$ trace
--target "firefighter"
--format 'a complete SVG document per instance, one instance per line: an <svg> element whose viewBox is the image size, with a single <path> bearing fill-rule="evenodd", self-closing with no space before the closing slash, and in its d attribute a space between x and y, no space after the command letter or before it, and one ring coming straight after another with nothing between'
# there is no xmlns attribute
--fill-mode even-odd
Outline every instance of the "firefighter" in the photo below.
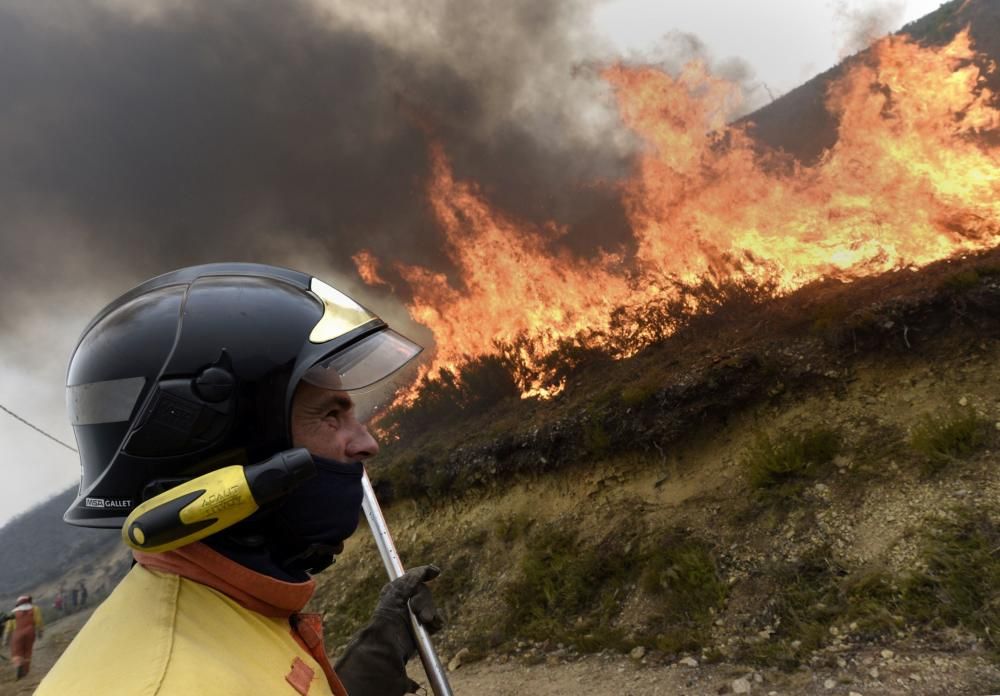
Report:
<svg viewBox="0 0 1000 696"><path fill-rule="evenodd" d="M43 634L43 621L40 609L34 605L30 595L21 595L17 600L11 616L7 619L4 634L5 644L9 645L11 650L11 662L15 669L15 677L18 681L29 673L33 648L36 638L40 639Z"/></svg>
<svg viewBox="0 0 1000 696"><path fill-rule="evenodd" d="M329 566L359 523L363 466L380 449L365 425L368 417L394 393L406 365L421 349L343 293L308 274L271 266L231 263L186 268L149 280L108 305L86 327L69 364L67 404L82 458L80 494L63 517L69 524L120 529L136 560L130 572L97 609L35 694L124 695L336 694L340 696L396 696L418 688L406 673L406 662L417 652L407 606L431 632L442 625L426 583L438 574L436 566L417 566L384 587L371 619L331 667L323 645L321 617L301 611L315 589L314 575Z"/></svg>

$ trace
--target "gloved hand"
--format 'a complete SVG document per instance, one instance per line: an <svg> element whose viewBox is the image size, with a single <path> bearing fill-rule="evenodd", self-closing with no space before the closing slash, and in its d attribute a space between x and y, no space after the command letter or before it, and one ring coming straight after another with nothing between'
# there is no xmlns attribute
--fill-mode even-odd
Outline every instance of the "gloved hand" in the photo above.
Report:
<svg viewBox="0 0 1000 696"><path fill-rule="evenodd" d="M423 583L438 576L440 571L434 564L412 568L382 588L379 600L369 624L354 636L334 667L350 696L400 696L407 693L415 693L420 686L406 675L405 664L418 652L410 623L408 606L430 634L442 628L443 622L434 604L430 589Z"/></svg>

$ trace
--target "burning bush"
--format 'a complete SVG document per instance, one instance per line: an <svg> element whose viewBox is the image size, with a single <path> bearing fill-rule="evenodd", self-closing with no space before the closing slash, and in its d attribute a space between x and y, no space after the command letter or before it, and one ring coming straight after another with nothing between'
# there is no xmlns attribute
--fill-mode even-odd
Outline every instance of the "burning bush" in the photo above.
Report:
<svg viewBox="0 0 1000 696"><path fill-rule="evenodd" d="M508 398L517 398L521 393L515 378L516 372L511 358L501 355L485 355L464 362L459 372L443 367L433 376L425 375L416 388L417 397L414 401L391 408L378 423L379 429L400 436L414 436L447 423L459 420L469 413L479 413Z"/></svg>

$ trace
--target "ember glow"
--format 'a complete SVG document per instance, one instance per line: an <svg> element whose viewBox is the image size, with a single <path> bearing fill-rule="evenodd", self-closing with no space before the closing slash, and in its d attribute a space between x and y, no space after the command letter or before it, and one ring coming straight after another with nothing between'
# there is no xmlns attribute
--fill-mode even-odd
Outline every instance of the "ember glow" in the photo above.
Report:
<svg viewBox="0 0 1000 696"><path fill-rule="evenodd" d="M572 231L529 225L492 207L473 182L455 181L443 149L434 144L428 198L448 242L445 251L459 273L454 281L417 266L396 267L412 291L411 315L434 332L437 348L428 375L443 367L454 370L470 357L496 352L496 344L524 335L543 351L553 349L560 338L608 329L615 308L638 307L655 297L675 293L676 284L735 274L775 284L784 293L824 276L851 279L901 268L911 268L963 253L990 248L1000 243L1000 149L986 144L982 134L1000 129L1000 114L977 66L967 31L946 46L926 49L903 37L889 37L876 44L864 60L855 61L829 89L826 106L839 120L838 141L814 164L805 166L777 153L761 153L748 129L723 123L739 94L735 86L710 75L703 64L691 63L676 77L651 67L609 66L601 75L614 89L621 118L645 143L633 176L619 185L637 247L634 259L606 253L588 261L559 251L559 237ZM358 267L367 282L378 282L374 258L361 252ZM537 385L523 384L525 393L538 393Z"/></svg>

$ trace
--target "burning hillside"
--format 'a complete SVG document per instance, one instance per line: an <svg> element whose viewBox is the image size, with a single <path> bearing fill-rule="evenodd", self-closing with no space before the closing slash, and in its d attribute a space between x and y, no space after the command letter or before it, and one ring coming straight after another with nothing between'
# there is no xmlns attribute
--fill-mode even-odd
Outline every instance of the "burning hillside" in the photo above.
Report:
<svg viewBox="0 0 1000 696"><path fill-rule="evenodd" d="M475 182L456 180L442 145L432 144L428 202L447 241L445 252L458 272L451 278L419 266L399 264L394 269L410 287L410 314L433 331L438 350L424 372L431 380L445 369L454 375L468 359L514 349L529 368L518 386L524 395L559 391L538 358L574 336L619 358L670 331L670 326L652 327L642 324L649 303L675 303L695 312L682 288L706 282L748 284L784 294L821 278L855 279L895 269L920 267L934 261L996 246L1000 237L1000 147L987 137L1000 131L1000 108L986 80L996 69L994 62L978 54L967 30L942 47L924 47L902 35L883 39L828 87L825 106L839 124L837 142L809 166L753 141L748 124L724 124L740 91L693 61L675 76L649 66L610 65L601 74L613 89L621 119L645 143L630 179L616 185L626 210L634 246L583 259L561 249L560 240L573 230L529 224L493 206ZM367 251L354 258L365 281L380 284L378 259ZM608 337L624 323L634 338L625 349Z"/></svg>

